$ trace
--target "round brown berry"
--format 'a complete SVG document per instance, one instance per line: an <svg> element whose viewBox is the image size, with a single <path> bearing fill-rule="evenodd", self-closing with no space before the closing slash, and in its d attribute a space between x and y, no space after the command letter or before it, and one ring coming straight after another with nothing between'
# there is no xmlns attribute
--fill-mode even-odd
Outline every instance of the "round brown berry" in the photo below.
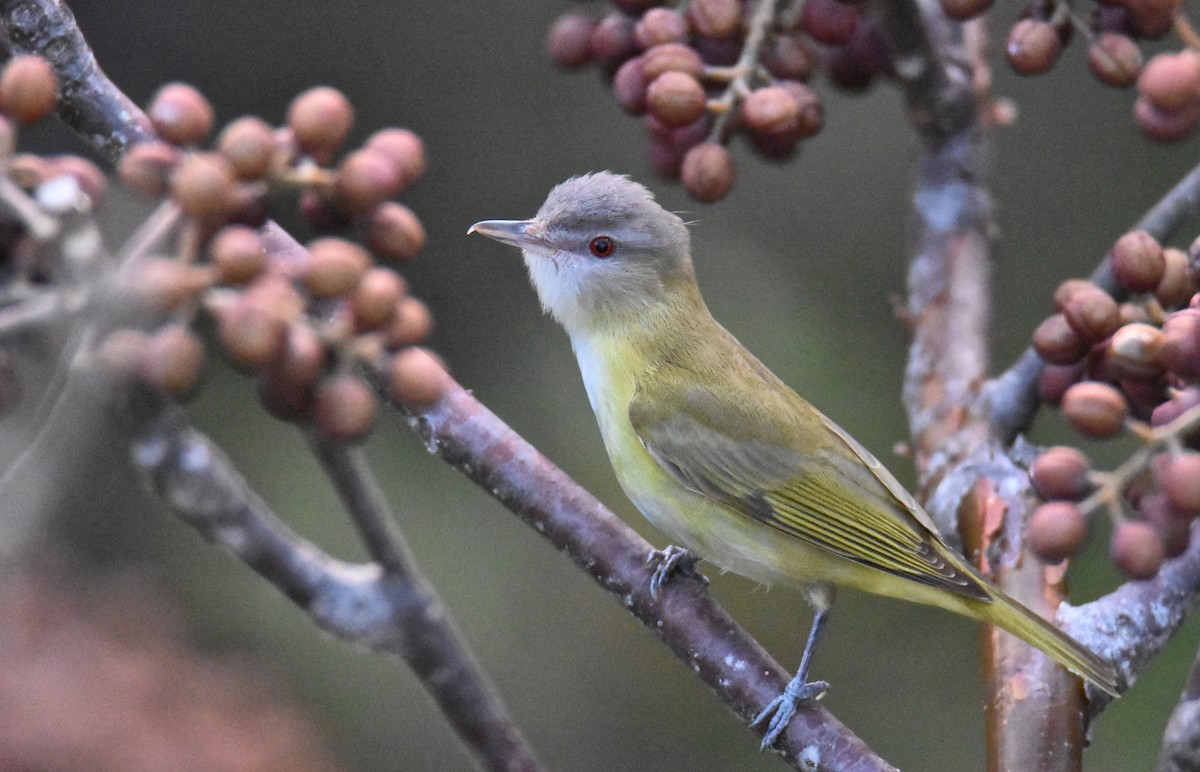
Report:
<svg viewBox="0 0 1200 772"><path fill-rule="evenodd" d="M590 47L592 56L606 66L614 67L637 53L638 49L634 35L634 21L627 15L618 11L614 11L603 18L593 29L590 36Z"/></svg>
<svg viewBox="0 0 1200 772"><path fill-rule="evenodd" d="M1033 347L1040 357L1048 363L1066 365L1080 360L1088 351L1089 343L1072 328L1063 314L1056 314L1047 318L1033 333Z"/></svg>
<svg viewBox="0 0 1200 772"><path fill-rule="evenodd" d="M344 142L353 124L354 112L349 100L339 90L329 87L317 87L299 94L288 107L287 123L299 148L324 163L329 161L334 153Z"/></svg>
<svg viewBox="0 0 1200 772"><path fill-rule="evenodd" d="M1062 41L1056 28L1048 22L1032 18L1026 18L1018 21L1011 29L1005 49L1006 57L1014 71L1022 75L1035 75L1043 73L1052 68L1061 53Z"/></svg>
<svg viewBox="0 0 1200 772"><path fill-rule="evenodd" d="M627 60L618 68L613 77L612 85L615 98L619 106L628 112L637 115L643 113L646 107L646 96L647 84L645 74L643 57L638 56Z"/></svg>
<svg viewBox="0 0 1200 772"><path fill-rule="evenodd" d="M1164 308L1178 308L1186 306L1195 292L1196 287L1190 274L1189 261L1187 255L1181 250L1174 248L1168 248L1163 251L1165 267L1163 277L1154 291L1155 296Z"/></svg>
<svg viewBox="0 0 1200 772"><path fill-rule="evenodd" d="M1160 328L1144 323L1125 324L1114 333L1108 345L1109 365L1117 376L1123 378L1154 378L1161 374L1164 368L1159 356L1159 352L1163 338L1163 334Z"/></svg>
<svg viewBox="0 0 1200 772"><path fill-rule="evenodd" d="M394 314L385 334L385 342L389 349L395 349L413 345L426 339L432 330L433 318L426 304L414 297L406 296L397 302Z"/></svg>
<svg viewBox="0 0 1200 772"><path fill-rule="evenodd" d="M418 406L430 404L438 400L446 389L452 382L441 363L434 355L422 348L408 348L393 355L387 374L387 389L389 397L397 403Z"/></svg>
<svg viewBox="0 0 1200 772"><path fill-rule="evenodd" d="M1142 62L1141 52L1136 43L1127 35L1108 31L1100 33L1088 47L1088 62L1092 71L1100 81L1112 86L1121 88L1129 86L1136 82L1141 70Z"/></svg>
<svg viewBox="0 0 1200 772"><path fill-rule="evenodd" d="M1169 111L1159 107L1142 95L1136 101L1134 107L1135 119L1144 136L1153 141L1166 143L1180 141L1191 136L1200 124L1200 104L1192 103L1177 110Z"/></svg>
<svg viewBox="0 0 1200 772"><path fill-rule="evenodd" d="M1029 548L1044 561L1050 563L1057 563L1073 555L1079 550L1087 530L1086 518L1077 505L1065 502L1053 502L1040 505L1035 509L1030 519L1027 534Z"/></svg>
<svg viewBox="0 0 1200 772"><path fill-rule="evenodd" d="M1111 547L1112 556L1119 569L1132 579L1148 579L1156 575L1165 557L1165 547L1161 538L1152 526L1142 521L1126 521L1117 525L1112 536Z"/></svg>
<svg viewBox="0 0 1200 772"><path fill-rule="evenodd" d="M162 139L179 146L193 146L202 143L211 133L214 123L213 109L207 99L194 87L181 83L172 83L164 86L157 92L150 104L147 113L155 130Z"/></svg>
<svg viewBox="0 0 1200 772"><path fill-rule="evenodd" d="M721 39L731 37L738 32L741 26L742 7L738 0L693 0L687 5L686 16L692 29L699 35L710 38Z"/></svg>
<svg viewBox="0 0 1200 772"><path fill-rule="evenodd" d="M667 43L652 47L641 57L643 64L643 74L647 82L651 82L664 73L669 72L682 72L698 80L703 76L704 64L698 53L691 47L677 43Z"/></svg>
<svg viewBox="0 0 1200 772"><path fill-rule="evenodd" d="M136 193L150 197L159 197L166 193L171 173L180 158L180 150L165 143L147 142L136 145L129 149L121 159L118 166L118 176L123 184Z"/></svg>
<svg viewBox="0 0 1200 772"><path fill-rule="evenodd" d="M304 285L315 297L339 297L347 295L354 290L372 263L369 254L356 244L339 238L322 238L307 245L309 256L304 266L300 277Z"/></svg>
<svg viewBox="0 0 1200 772"><path fill-rule="evenodd" d="M1117 303L1109 294L1098 288L1075 292L1066 303L1063 314L1070 326L1083 338L1093 342L1102 340L1112 334L1120 324L1120 317Z"/></svg>
<svg viewBox="0 0 1200 772"><path fill-rule="evenodd" d="M799 128L799 118L800 106L799 101L789 89L779 86L772 86L757 89L749 93L742 102L740 112L742 120L750 131L773 133L784 133L794 131Z"/></svg>
<svg viewBox="0 0 1200 772"><path fill-rule="evenodd" d="M324 382L317 388L313 410L313 420L315 427L326 437L337 442L358 442L366 437L374 425L377 413L377 404L373 393L368 385L359 378L351 375L337 375Z"/></svg>
<svg viewBox="0 0 1200 772"><path fill-rule="evenodd" d="M235 177L231 166L221 155L214 153L192 154L183 159L171 175L171 193L184 212L195 218L219 218L228 214L235 201Z"/></svg>
<svg viewBox="0 0 1200 772"><path fill-rule="evenodd" d="M403 186L404 178L401 169L391 157L380 151L369 148L364 148L352 152L344 158L338 169L334 186L336 202L345 214L351 217L362 216L380 203L397 195Z"/></svg>
<svg viewBox="0 0 1200 772"><path fill-rule="evenodd" d="M1185 309L1169 315L1163 325L1163 332L1158 351L1159 359L1163 366L1177 377L1187 380L1194 380L1200 377L1200 311L1193 309Z"/></svg>
<svg viewBox="0 0 1200 772"><path fill-rule="evenodd" d="M418 180L425 173L427 162L423 140L414 131L398 128L388 128L377 131L370 136L364 146L368 149L379 151L390 157L400 168L402 176L402 184L405 188Z"/></svg>
<svg viewBox="0 0 1200 772"><path fill-rule="evenodd" d="M681 72L666 72L654 79L647 88L647 110L666 125L673 128L685 126L692 123L704 115L706 104L706 96L703 87L692 77Z"/></svg>
<svg viewBox="0 0 1200 772"><path fill-rule="evenodd" d="M664 8L654 8L647 11L637 23L634 32L635 40L640 48L644 50L663 43L678 43L686 40L688 31L686 22L681 14L675 10Z"/></svg>
<svg viewBox="0 0 1200 772"><path fill-rule="evenodd" d="M1177 509L1192 516L1200 513L1200 454L1188 452L1175 456L1159 470L1159 482L1171 505Z"/></svg>
<svg viewBox="0 0 1200 772"><path fill-rule="evenodd" d="M836 0L806 0L801 15L800 23L803 28L814 40L825 45L838 46L849 42L859 21L860 13L856 7Z"/></svg>
<svg viewBox="0 0 1200 772"><path fill-rule="evenodd" d="M1165 270L1165 261L1161 245L1149 234L1143 231L1132 231L1121 236L1115 243L1110 252L1109 258L1114 275L1117 281L1123 288L1132 293L1153 291L1161 281Z"/></svg>
<svg viewBox="0 0 1200 772"><path fill-rule="evenodd" d="M940 4L946 15L955 20L964 21L974 18L985 12L991 7L993 0L940 0Z"/></svg>
<svg viewBox="0 0 1200 772"><path fill-rule="evenodd" d="M1037 458L1030 468L1031 481L1043 499L1052 500L1056 499L1079 500L1091 490L1091 484L1089 478L1090 464L1086 456L1076 448L1065 446L1057 446L1048 449Z"/></svg>
<svg viewBox="0 0 1200 772"><path fill-rule="evenodd" d="M254 116L246 116L233 121L222 130L218 138L218 149L228 160L238 177L245 180L261 179L269 172L276 146L273 129L264 121Z"/></svg>
<svg viewBox="0 0 1200 772"><path fill-rule="evenodd" d="M185 304L195 300L211 285L211 276L205 268L185 263L175 259L158 258L148 260L137 266L130 277L135 294L149 305L162 312L174 310Z"/></svg>
<svg viewBox="0 0 1200 772"><path fill-rule="evenodd" d="M140 358L138 372L141 380L169 396L181 397L191 392L201 373L204 361L204 346L198 338L183 326L173 324L160 329L149 338Z"/></svg>
<svg viewBox="0 0 1200 772"><path fill-rule="evenodd" d="M216 271L218 281L225 284L243 284L256 278L266 267L267 259L264 245L258 233L248 226L233 225L221 229L213 238L210 248L210 259Z"/></svg>
<svg viewBox="0 0 1200 772"><path fill-rule="evenodd" d="M48 116L56 107L58 95L58 83L53 67L47 60L37 56L19 55L11 59L0 74L0 109L7 115L23 125L31 125Z"/></svg>
<svg viewBox="0 0 1200 772"><path fill-rule="evenodd" d="M591 59L590 37L596 23L591 17L577 13L568 13L556 20L550 28L546 40L546 49L551 58L560 66L572 68L584 65Z"/></svg>
<svg viewBox="0 0 1200 772"><path fill-rule="evenodd" d="M1200 102L1200 54L1186 49L1177 53L1162 53L1151 58L1142 71L1137 81L1138 91L1154 106L1165 112L1175 112Z"/></svg>
<svg viewBox="0 0 1200 772"><path fill-rule="evenodd" d="M713 142L706 142L691 148L684 156L681 169L681 177L684 187L695 200L707 203L721 199L728 193L734 182L735 174L734 164L730 153L723 145Z"/></svg>
<svg viewBox="0 0 1200 772"><path fill-rule="evenodd" d="M395 314L397 302L404 296L406 289L405 281L392 271L381 267L373 267L366 272L351 296L350 305L358 330L374 330L387 325Z"/></svg>
<svg viewBox="0 0 1200 772"><path fill-rule="evenodd" d="M286 342L287 324L273 308L257 299L244 295L228 307L217 310L217 328L218 336L225 351L234 362L249 367L262 367L277 361L283 352Z"/></svg>
<svg viewBox="0 0 1200 772"><path fill-rule="evenodd" d="M778 78L800 81L808 79L816 65L816 57L798 34L781 34L771 36L764 47L761 57L763 65L771 74Z"/></svg>
<svg viewBox="0 0 1200 772"><path fill-rule="evenodd" d="M426 233L419 219L407 206L393 202L385 202L374 209L367 222L365 240L372 252L384 259L409 260L416 256L425 245Z"/></svg>
<svg viewBox="0 0 1200 772"><path fill-rule="evenodd" d="M1038 379L1038 395L1040 400L1049 404L1058 405L1067 389L1079 381L1083 373L1082 364L1077 363L1066 365L1047 365L1043 367Z"/></svg>
<svg viewBox="0 0 1200 772"><path fill-rule="evenodd" d="M1072 386L1064 393L1061 406L1064 415L1075 429L1086 436L1100 438L1114 436L1122 431L1128 408L1124 395L1114 387L1108 384L1095 381L1084 381Z"/></svg>

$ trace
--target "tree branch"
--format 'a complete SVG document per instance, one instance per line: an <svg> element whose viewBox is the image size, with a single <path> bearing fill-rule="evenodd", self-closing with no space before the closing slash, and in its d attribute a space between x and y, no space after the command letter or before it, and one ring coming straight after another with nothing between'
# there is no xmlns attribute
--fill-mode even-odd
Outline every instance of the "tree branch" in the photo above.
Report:
<svg viewBox="0 0 1200 772"><path fill-rule="evenodd" d="M1198 651L1180 698L1179 702L1168 720L1156 768L1160 772L1186 772L1200 768L1200 651Z"/></svg>
<svg viewBox="0 0 1200 772"><path fill-rule="evenodd" d="M990 238L994 229L990 197L984 183L984 137L980 119L988 80L980 21L959 24L946 18L936 0L891 0L881 7L881 22L921 145L914 198L916 241L910 255L907 314L913 334L903 392L921 485L928 510L944 533L961 533L966 552L998 586L1037 612L1049 617L1064 598L1062 582L1049 580L1036 561L1024 560L1022 530L1030 499L1028 473L1008 458L979 406L979 394L986 375L990 297ZM1086 717L1078 683L1041 653L999 630L985 625L983 664L988 699L985 712L989 769L1076 769L1080 762Z"/></svg>
<svg viewBox="0 0 1200 772"><path fill-rule="evenodd" d="M63 122L111 161L116 161L131 145L154 138L150 122L143 112L111 82L101 69L78 27L70 8L58 0L0 0L0 43L12 54L34 54L49 60L58 78L60 95L57 114Z"/></svg>
<svg viewBox="0 0 1200 772"><path fill-rule="evenodd" d="M541 767L435 593L409 557L407 548L394 527L381 527L381 518L391 518L372 479L366 475L357 453L319 443L319 455L349 505L372 553L388 563L359 565L337 561L294 533L250 488L224 453L208 438L189 426L179 410L163 405L133 446L134 461L156 494L208 540L229 550L306 612L319 627L347 642L402 656L484 768L499 770L537 770Z"/></svg>
<svg viewBox="0 0 1200 772"><path fill-rule="evenodd" d="M747 723L785 687L789 676L715 601L699 581L672 581L663 586L658 601L650 596L646 558L653 547L457 384L449 381L439 402L422 408L401 406L414 430L425 442L430 451L468 476L554 545L616 598L715 691L725 705ZM879 770L892 768L825 710L814 704L801 709L777 744L790 764L804 769Z"/></svg>

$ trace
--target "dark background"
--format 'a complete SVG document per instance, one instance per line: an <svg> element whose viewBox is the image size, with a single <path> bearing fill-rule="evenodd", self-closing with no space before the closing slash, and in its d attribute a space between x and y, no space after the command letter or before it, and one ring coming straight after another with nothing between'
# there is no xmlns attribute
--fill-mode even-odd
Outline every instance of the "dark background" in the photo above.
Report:
<svg viewBox="0 0 1200 772"><path fill-rule="evenodd" d="M892 307L902 295L913 142L898 93L886 83L853 98L817 81L826 106L827 127L788 165L771 165L737 148L738 183L727 201L701 206L650 173L641 123L619 112L597 72L562 73L541 52L545 28L559 14L591 3L152 2L74 3L73 8L103 67L140 104L168 80L191 82L211 98L221 123L248 112L278 123L295 93L316 83L341 87L357 106L356 141L386 124L414 128L427 142L430 170L402 200L418 213L429 231L429 248L404 274L436 315L432 343L466 387L656 544L664 543L621 495L608 466L565 335L541 313L516 251L465 234L476 219L530 216L553 184L573 174L606 168L635 175L691 221L699 279L715 315L783 378L856 436L911 484L911 467L890 449L907 435L899 400L907 339ZM726 770L780 767L697 680L606 594L500 506L427 453L398 418L388 414L366 446L416 553L545 762L553 769ZM95 565L136 570L148 585L165 587L186 608L194 641L207 655L249 657L274 674L316 716L339 760L351 769L467 769L470 763L414 679L398 661L358 653L318 632L303 615L243 567L137 493L121 463L101 483L85 488L88 506L68 508L58 527ZM1018 79L999 63L994 94L1015 99L1020 120L992 134L992 176L999 224L993 359L1001 368L1025 346L1059 279L1088 273L1110 243L1191 166L1197 144L1164 149L1142 140L1131 120L1133 94L1102 87L1089 76L1078 40L1049 77ZM939 611L843 592L812 674L834 684L824 704L890 761L909 770L964 770L982 767L982 708L975 625ZM348 560L363 554L295 428L269 419L258 409L251 382L216 365L190 411L198 424L228 448L263 495L302 533ZM1192 624L1132 692L1103 715L1084 766L1091 771L1149 768L1198 638ZM798 659L810 616L799 593L713 574L713 593L790 669ZM1097 522L1088 561L1073 573L1077 603L1111 590L1119 580L1104 558L1107 526ZM29 141L78 151L78 144L53 129L39 129ZM1035 440L1069 439L1055 414L1041 418ZM1113 465L1127 445L1088 448L1099 464ZM1013 22L1011 10L991 13L1000 31ZM124 448L105 451L119 462Z"/></svg>

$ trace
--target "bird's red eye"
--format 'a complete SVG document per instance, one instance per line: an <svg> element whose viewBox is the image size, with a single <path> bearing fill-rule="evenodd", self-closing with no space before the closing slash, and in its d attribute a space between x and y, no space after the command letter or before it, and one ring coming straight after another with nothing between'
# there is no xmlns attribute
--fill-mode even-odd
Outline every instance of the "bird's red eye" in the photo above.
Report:
<svg viewBox="0 0 1200 772"><path fill-rule="evenodd" d="M611 237L605 236L599 236L592 239L590 243L590 250L593 255L599 258L607 258L613 254L615 247L615 242Z"/></svg>

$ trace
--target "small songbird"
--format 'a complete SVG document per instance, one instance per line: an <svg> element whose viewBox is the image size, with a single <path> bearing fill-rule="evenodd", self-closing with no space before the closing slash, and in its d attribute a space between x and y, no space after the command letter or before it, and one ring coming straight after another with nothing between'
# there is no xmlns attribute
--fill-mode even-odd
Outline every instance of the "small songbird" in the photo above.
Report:
<svg viewBox="0 0 1200 772"><path fill-rule="evenodd" d="M654 592L670 572L699 558L763 583L784 582L805 588L816 613L800 667L786 690L757 717L755 724L771 717L762 746L772 745L803 701L821 696L827 684L807 681L808 664L836 585L932 605L1004 628L1111 695L1119 693L1116 668L996 588L942 540L927 513L870 452L776 377L710 315L694 278L688 228L680 218L662 208L644 186L607 171L573 178L555 187L532 220L482 220L471 231L520 248L543 307L567 330L614 470L626 494L647 519L688 551L670 548L657 554L660 562L650 588Z"/></svg>

